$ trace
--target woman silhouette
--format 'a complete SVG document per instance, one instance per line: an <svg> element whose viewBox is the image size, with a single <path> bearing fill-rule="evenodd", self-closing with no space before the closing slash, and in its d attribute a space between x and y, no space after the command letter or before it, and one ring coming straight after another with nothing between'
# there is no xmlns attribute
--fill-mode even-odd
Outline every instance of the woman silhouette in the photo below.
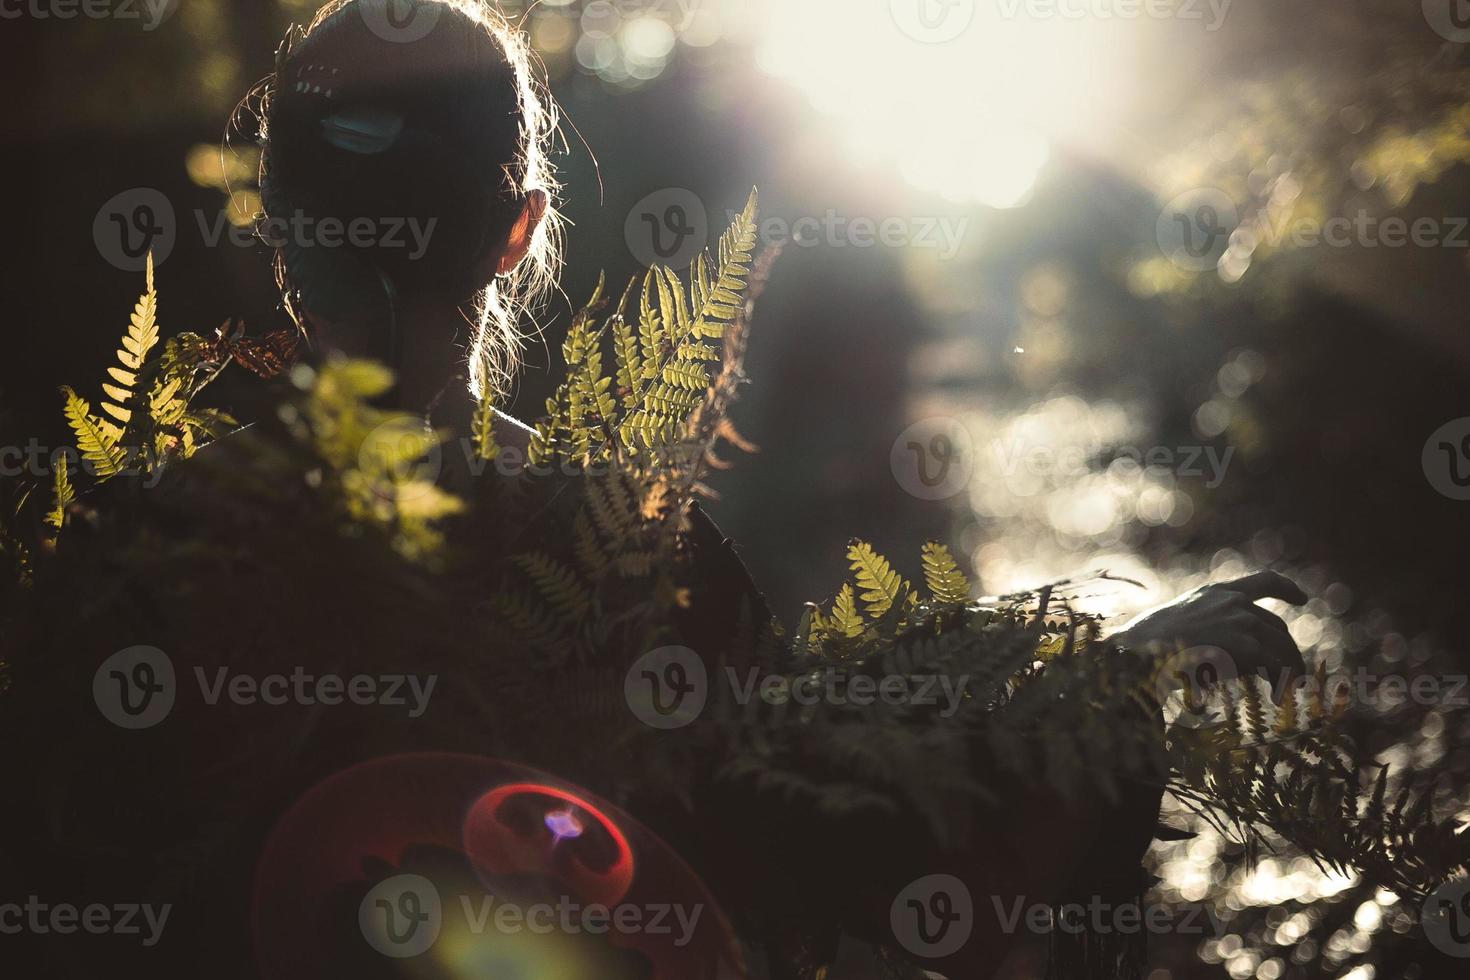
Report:
<svg viewBox="0 0 1470 980"><path fill-rule="evenodd" d="M559 264L557 186L550 160L556 111L533 70L526 42L489 4L471 0L427 0L407 7L384 0L335 0L325 6L308 29L281 46L275 79L264 94L261 181L266 217L277 227L358 229L339 245L294 232L278 243L277 272L289 308L315 352L374 357L395 368L397 406L452 423L467 414L473 395L501 390L516 370L521 317L553 285ZM1054 900L1066 895L1084 868L1093 883L1122 877L1128 894L1157 815L1158 795L1145 793L1122 807L1061 810L1051 798L1018 795L1003 818L983 828L984 853L969 881L977 903L976 935L963 952L935 967L955 976L990 975L1014 942L987 914L990 893ZM1255 604L1268 597L1299 604L1307 599L1294 584L1273 572L1205 588L1133 623L1113 639L1132 650L1214 647L1226 651L1237 670L1301 670L1301 658L1281 619ZM799 849L787 870L839 906L863 889L864 865L854 856L801 869ZM730 596L758 595L718 533L702 518L693 525ZM793 935L774 966L792 976L812 976L831 953ZM881 940L888 925L888 907L852 909L846 929ZM698 609L716 635L729 627L734 602L717 602ZM743 900L758 901L769 881L732 885ZM503 441L524 442L525 427L502 415ZM894 872L899 879L917 877L922 868ZM417 249L404 227L421 232Z"/></svg>
<svg viewBox="0 0 1470 980"><path fill-rule="evenodd" d="M558 117L533 72L526 41L487 4L460 0L405 5L384 0L336 0L324 6L304 34L288 36L277 55L277 73L261 100L263 156L260 174L265 220L277 249L277 273L287 304L314 350L375 357L396 368L398 406L412 410L465 408L469 392L497 391L510 379L518 362L520 318L554 287L560 259L560 222L554 204L557 186L549 155Z"/></svg>

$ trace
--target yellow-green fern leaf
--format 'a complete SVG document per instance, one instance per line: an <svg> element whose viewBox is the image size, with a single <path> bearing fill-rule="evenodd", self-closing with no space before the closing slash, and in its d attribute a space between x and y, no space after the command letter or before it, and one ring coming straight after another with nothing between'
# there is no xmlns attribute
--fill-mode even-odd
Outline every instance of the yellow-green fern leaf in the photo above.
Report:
<svg viewBox="0 0 1470 980"><path fill-rule="evenodd" d="M69 478L67 457L63 454L59 458L53 474L53 487L52 504L44 518L44 524L56 533L60 532L65 522L67 510L75 500L75 493Z"/></svg>
<svg viewBox="0 0 1470 980"><path fill-rule="evenodd" d="M921 557L923 571L928 589L937 602L945 604L964 603L969 597L970 583L957 564L948 548L937 542L931 541L922 546Z"/></svg>
<svg viewBox="0 0 1470 980"><path fill-rule="evenodd" d="M637 405L636 389L643 379L642 374L643 368L635 335L632 327L622 315L618 315L613 322L614 351L616 360L616 374L620 399L624 408L631 408Z"/></svg>
<svg viewBox="0 0 1470 980"><path fill-rule="evenodd" d="M135 386L148 354L159 341L159 332L156 320L157 302L151 251L146 260L145 292L139 297L130 319L129 327L122 337L116 354L120 367L109 368L108 374L117 384L103 383L102 388L106 398L101 404L101 410L121 425L126 426L132 421L133 411L129 404L133 399Z"/></svg>
<svg viewBox="0 0 1470 980"><path fill-rule="evenodd" d="M477 403L472 423L472 441L477 458L481 460L492 461L500 456L500 448L497 443L494 432L494 416L493 397L488 387Z"/></svg>
<svg viewBox="0 0 1470 980"><path fill-rule="evenodd" d="M708 387L709 379L706 369L697 363L677 360L666 365L663 371L663 378L667 383L676 387L691 391L702 391Z"/></svg>
<svg viewBox="0 0 1470 980"><path fill-rule="evenodd" d="M870 616L879 617L885 614L908 588L907 584L882 556L878 554L865 542L854 540L849 547L847 556L855 573L858 586L864 590L861 595Z"/></svg>
<svg viewBox="0 0 1470 980"><path fill-rule="evenodd" d="M713 281L705 291L690 330L693 335L712 339L722 337L725 327L736 318L742 306L757 236L758 193L753 190L745 208L721 238L718 248L718 259Z"/></svg>
<svg viewBox="0 0 1470 980"><path fill-rule="evenodd" d="M849 638L858 636L863 632L864 624L862 615L857 608L851 584L844 583L834 602L829 625L841 635Z"/></svg>
<svg viewBox="0 0 1470 980"><path fill-rule="evenodd" d="M130 319L130 327L121 340L122 349L118 353L119 361L125 369L135 372L141 368L149 351L158 341L158 329L156 321L157 301L151 251L146 260L145 293L140 296Z"/></svg>
<svg viewBox="0 0 1470 980"><path fill-rule="evenodd" d="M185 431L195 443L202 442L209 442L219 439L240 428L240 424L234 417L220 409L208 408L195 411L185 411L181 420Z"/></svg>
<svg viewBox="0 0 1470 980"><path fill-rule="evenodd" d="M91 414L91 406L70 387L62 387L62 392L65 398L64 412L69 425L77 439L77 447L84 460L91 464L92 471L99 480L106 480L121 473L125 466L126 454L119 444L122 434L120 429Z"/></svg>
<svg viewBox="0 0 1470 980"><path fill-rule="evenodd" d="M826 627L819 608L816 604L807 602L792 638L792 653L798 659L819 651L820 634Z"/></svg>
<svg viewBox="0 0 1470 980"><path fill-rule="evenodd" d="M662 279L655 270L649 270L645 276L640 305L639 333L643 360L641 374L644 381L656 378L668 339L655 295L655 286L662 283Z"/></svg>
<svg viewBox="0 0 1470 980"><path fill-rule="evenodd" d="M660 267L655 270L659 277L657 283L660 307L667 337L670 343L677 345L689 332L689 314L686 304L683 284L674 272Z"/></svg>

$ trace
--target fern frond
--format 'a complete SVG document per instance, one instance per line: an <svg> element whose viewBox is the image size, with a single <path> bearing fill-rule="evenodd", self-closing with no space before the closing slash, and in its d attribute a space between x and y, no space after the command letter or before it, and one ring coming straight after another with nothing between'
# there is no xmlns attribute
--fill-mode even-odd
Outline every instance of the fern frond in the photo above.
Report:
<svg viewBox="0 0 1470 980"><path fill-rule="evenodd" d="M834 600L830 622L831 626L843 636L851 638L861 635L864 628L864 620L856 605L853 588L850 583L845 583Z"/></svg>
<svg viewBox="0 0 1470 980"><path fill-rule="evenodd" d="M638 529L638 512L619 472L614 470L601 477L588 477L585 488L586 507L596 528L614 549L620 549L625 541Z"/></svg>
<svg viewBox="0 0 1470 980"><path fill-rule="evenodd" d="M211 408L185 412L182 418L183 423L194 433L196 439L203 437L205 441L212 441L221 438L240 427L238 420L223 410Z"/></svg>
<svg viewBox="0 0 1470 980"><path fill-rule="evenodd" d="M1246 677L1242 683L1243 690L1242 701L1245 716L1244 727L1245 733L1250 743L1259 743L1265 740L1268 728L1262 694L1255 677Z"/></svg>
<svg viewBox="0 0 1470 980"><path fill-rule="evenodd" d="M631 325L620 313L613 321L612 327L613 331L617 383L619 388L619 398L624 408L633 408L637 405L636 389L642 378L643 367L639 352L638 342Z"/></svg>
<svg viewBox="0 0 1470 980"><path fill-rule="evenodd" d="M591 593L573 571L544 553L535 552L519 556L514 559L515 564L522 569L533 582L546 602L554 608L578 622L585 618L591 607Z"/></svg>
<svg viewBox="0 0 1470 980"><path fill-rule="evenodd" d="M559 618L518 591L506 590L495 594L490 601L491 607L511 628L516 636L523 637L532 646L553 650L566 647L567 641L561 629Z"/></svg>
<svg viewBox="0 0 1470 980"><path fill-rule="evenodd" d="M936 541L931 541L922 546L921 561L927 587L935 600L943 604L957 604L966 602L969 598L970 584L967 578L959 568L949 549Z"/></svg>
<svg viewBox="0 0 1470 980"><path fill-rule="evenodd" d="M582 510L576 516L573 523L574 541L574 551L580 570L589 581L596 582L600 579L608 567L610 559L599 540L587 510Z"/></svg>
<svg viewBox="0 0 1470 980"><path fill-rule="evenodd" d="M615 562L619 575L624 578L646 578L652 574L654 565L655 557L652 553L644 551L630 551L617 556Z"/></svg>
<svg viewBox="0 0 1470 980"><path fill-rule="evenodd" d="M655 378L667 344L667 334L655 295L656 283L662 283L662 279L655 270L650 270L645 274L640 306L639 334L642 353L642 380L646 381Z"/></svg>
<svg viewBox="0 0 1470 980"><path fill-rule="evenodd" d="M861 596L871 616L880 617L888 612L908 588L907 584L882 556L878 554L865 542L855 540L849 544L847 556L855 573L858 586L864 590Z"/></svg>
<svg viewBox="0 0 1470 980"><path fill-rule="evenodd" d="M475 454L478 459L486 461L494 461L499 457L501 451L494 434L494 422L495 412L493 404L493 395L488 387L477 403L471 425L471 436Z"/></svg>
<svg viewBox="0 0 1470 980"><path fill-rule="evenodd" d="M712 384L703 362L720 360L720 351L702 341L721 339L742 308L757 234L755 220L758 198L753 191L745 209L720 239L717 262L712 272L705 257L696 260L687 290L677 274L667 269L654 269L645 277L641 300L640 327L642 345L641 390L623 401L630 411L617 428L625 448L633 452L642 447L658 450L678 438Z"/></svg>
<svg viewBox="0 0 1470 980"><path fill-rule="evenodd" d="M70 482L68 468L68 460L66 454L60 454L53 472L53 489L51 506L43 518L44 525L52 530L53 537L61 531L64 525L68 508L75 502L75 491Z"/></svg>
<svg viewBox="0 0 1470 980"><path fill-rule="evenodd" d="M61 390L65 398L64 414L77 440L78 449L85 461L91 464L92 471L100 482L122 473L126 462L126 454L120 443L123 431L91 414L91 406L70 387L64 386Z"/></svg>
<svg viewBox="0 0 1470 980"><path fill-rule="evenodd" d="M135 402L141 372L149 353L159 340L159 332L156 320L157 302L151 251L146 260L145 292L140 296L131 315L128 329L122 337L116 355L119 366L108 368L108 374L117 384L103 383L102 389L106 397L100 404L102 411L125 428L134 422ZM148 409L156 408L156 404L149 404Z"/></svg>
<svg viewBox="0 0 1470 980"><path fill-rule="evenodd" d="M663 367L663 379L674 387L694 391L703 391L709 386L709 377L706 370L699 364L677 359Z"/></svg>

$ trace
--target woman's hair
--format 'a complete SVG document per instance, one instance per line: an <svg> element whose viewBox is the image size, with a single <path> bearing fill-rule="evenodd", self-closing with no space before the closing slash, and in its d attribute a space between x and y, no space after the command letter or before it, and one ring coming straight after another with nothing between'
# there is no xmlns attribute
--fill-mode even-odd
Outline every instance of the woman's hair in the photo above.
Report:
<svg viewBox="0 0 1470 980"><path fill-rule="evenodd" d="M331 0L305 31L289 34L278 53L276 71L261 97L263 236L277 248L276 269L289 309L300 323L307 312L326 320L382 323L382 346L391 358L409 338L398 337L394 306L396 296L432 296L475 304L476 328L470 348L470 383L476 394L504 388L518 364L521 318L554 287L560 263L560 221L554 206L558 187L549 157L558 119L523 36L486 0L423 0L409 7L391 0ZM544 192L548 206L523 262L497 279L485 260L506 243L532 192Z"/></svg>

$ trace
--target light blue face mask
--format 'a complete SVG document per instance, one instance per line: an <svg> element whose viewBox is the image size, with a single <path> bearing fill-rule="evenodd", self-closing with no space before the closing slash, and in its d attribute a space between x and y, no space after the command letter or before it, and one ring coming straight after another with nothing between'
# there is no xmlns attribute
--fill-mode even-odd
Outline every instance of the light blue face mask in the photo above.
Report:
<svg viewBox="0 0 1470 980"><path fill-rule="evenodd" d="M404 129L404 116L400 113L368 104L349 108L321 120L323 140L333 147L359 155L374 155L384 153L397 142Z"/></svg>

